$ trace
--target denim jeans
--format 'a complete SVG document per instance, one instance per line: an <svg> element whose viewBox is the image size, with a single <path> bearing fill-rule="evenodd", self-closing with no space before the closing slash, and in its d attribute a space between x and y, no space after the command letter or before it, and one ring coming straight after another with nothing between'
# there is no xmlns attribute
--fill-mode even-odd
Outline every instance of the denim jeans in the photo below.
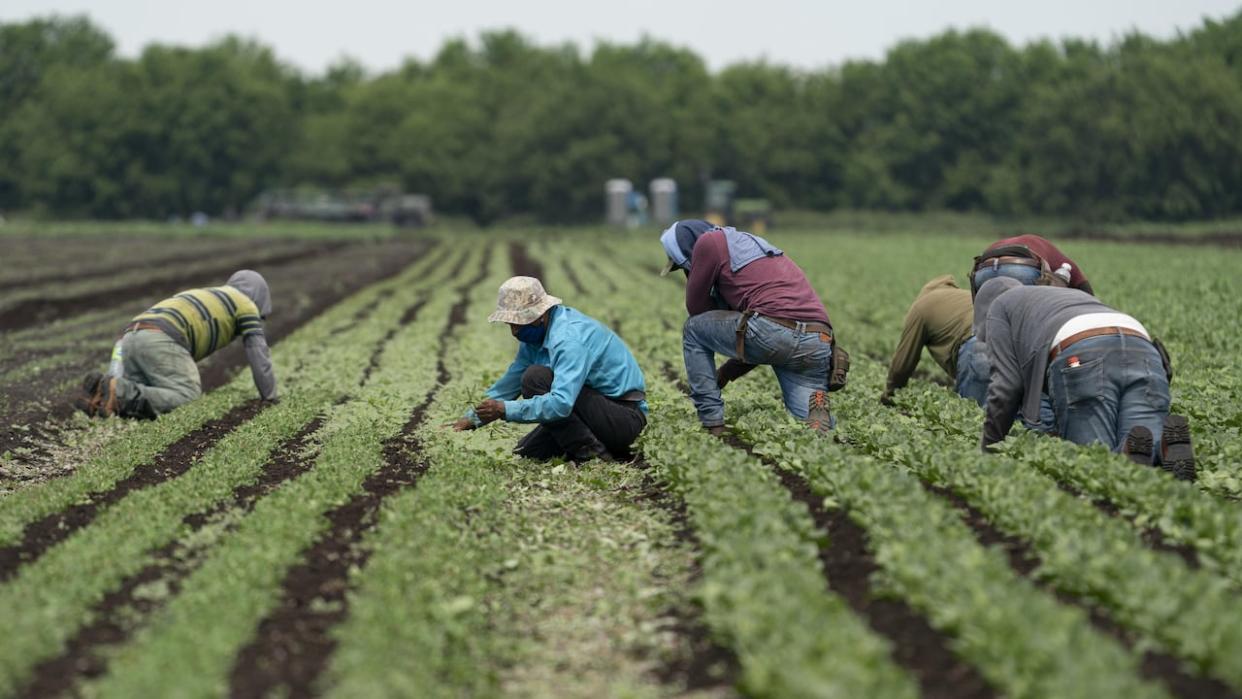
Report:
<svg viewBox="0 0 1242 699"><path fill-rule="evenodd" d="M540 460L566 456L575 461L583 461L608 453L617 458L627 458L630 453L629 448L646 425L646 416L637 402L617 400L606 396L588 386L582 386L570 415L564 419L540 424L520 440L514 451L520 456ZM524 372L521 379L522 396L527 399L550 392L554 377L553 369L540 365L531 365Z"/></svg>
<svg viewBox="0 0 1242 699"><path fill-rule="evenodd" d="M1170 392L1160 355L1151 343L1140 338L1117 334L1092 337L1075 343L1062 350L1048 369L1047 380L1061 437L1078 444L1101 443L1118 452L1127 434L1134 426L1144 426L1151 430L1158 455L1164 419L1170 408Z"/></svg>
<svg viewBox="0 0 1242 699"><path fill-rule="evenodd" d="M122 341L122 376L117 379L117 391L121 404L121 416L153 413L162 414L198 398L202 393L200 376L196 363L189 351L163 332L152 330L138 330L124 334Z"/></svg>
<svg viewBox="0 0 1242 699"><path fill-rule="evenodd" d="M691 395L702 424L707 427L724 425L724 409L720 390L717 385L715 354L742 360L751 364L771 366L781 387L784 405L791 414L801 420L807 417L810 398L817 391L826 391L832 355L832 343L823 339L818 332L803 332L780 325L758 315L749 319L744 345L744 358L736 357L736 331L741 315L738 311L707 311L688 318L683 328L683 352Z"/></svg>
<svg viewBox="0 0 1242 699"><path fill-rule="evenodd" d="M971 336L959 347L956 366L955 389L958 395L973 400L982 408L985 404L990 375L990 364L984 343L979 343L975 336Z"/></svg>
<svg viewBox="0 0 1242 699"><path fill-rule="evenodd" d="M1002 264L995 267L989 266L978 269L974 273L974 289L978 289L988 280L1002 276L1013 278L1025 285L1034 285L1039 278L1041 273L1039 268L1018 264Z"/></svg>

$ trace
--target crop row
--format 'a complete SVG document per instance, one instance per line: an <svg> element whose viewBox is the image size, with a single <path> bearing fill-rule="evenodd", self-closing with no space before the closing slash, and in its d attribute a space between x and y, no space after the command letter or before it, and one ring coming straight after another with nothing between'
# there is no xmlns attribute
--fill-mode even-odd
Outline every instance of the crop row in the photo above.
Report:
<svg viewBox="0 0 1242 699"><path fill-rule="evenodd" d="M431 297L419 313L429 320L400 327L383 348L377 364L357 396L330 409L316 439L319 444L313 467L257 502L254 510L229 526L200 567L183 584L180 591L112 660L111 671L87 690L102 697L152 696L167 693L173 680L177 691L188 696L225 694L230 670L239 649L254 635L257 623L277 601L283 574L331 524L324 514L359 492L367 476L382 467L384 441L400 432L412 409L435 386L435 361L452 298L439 275L433 273ZM167 503L199 490L189 483L172 484L161 501ZM365 326L380 330L395 327L401 313L374 317ZM398 290L402 307L413 301ZM328 403L321 394L313 403L319 407ZM211 503L193 497L197 509ZM227 492L237 483L227 483L218 492Z"/></svg>
<svg viewBox="0 0 1242 699"><path fill-rule="evenodd" d="M227 497L233 488L253 480L272 449L336 399L356 391L374 347L382 341L387 325L395 324L417 295L434 286L435 276L423 278L429 265L423 263L393 282L396 293L374 306L376 290L367 290L325 314L282 344L274 359L285 368L284 400L232 431L202 455L185 475L130 494L34 563L21 567L16 578L0 590L0 605L15 632L0 658L0 688L11 688L35 661L53 653L85 619L86 612L110 587L143 565L147 552L184 533L182 519ZM245 375L228 386L154 422L127 425L99 456L84 464L74 475L16 493L5 500L2 511L16 536L23 524L113 484L173 441L253 392ZM366 309L377 322L358 325L351 333L334 336L330 330ZM92 570L91 576L80 576L80 570Z"/></svg>
<svg viewBox="0 0 1242 699"><path fill-rule="evenodd" d="M918 420L887 410L877 410L869 396L845 392L836 403L844 437L881 461L894 463L929 482L950 489L976 507L998 528L1029 543L1042 562L1036 573L1069 594L1079 596L1108 610L1111 616L1173 654L1194 662L1199 670L1242 688L1242 630L1232 616L1240 601L1227 580L1204 570L1190 570L1179 556L1147 549L1132 526L1059 489L1052 481L1025 464L1000 455L983 455L976 446L967 446L926 431ZM855 362L852 379L878 387L884 367L872 361Z"/></svg>

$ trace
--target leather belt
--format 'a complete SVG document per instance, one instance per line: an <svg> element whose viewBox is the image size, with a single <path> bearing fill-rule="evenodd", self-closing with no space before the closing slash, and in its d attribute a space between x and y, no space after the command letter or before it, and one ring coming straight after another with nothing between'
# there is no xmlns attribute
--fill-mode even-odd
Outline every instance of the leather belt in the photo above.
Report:
<svg viewBox="0 0 1242 699"><path fill-rule="evenodd" d="M128 332L142 330L151 330L163 332L163 328L156 324L142 321L135 321L126 326L125 331Z"/></svg>
<svg viewBox="0 0 1242 699"><path fill-rule="evenodd" d="M982 260L977 264L974 271L990 267L994 268L1000 265L1015 264L1042 269L1042 265L1040 261L1032 258L1016 256L1000 256Z"/></svg>
<svg viewBox="0 0 1242 699"><path fill-rule="evenodd" d="M822 340L831 343L833 339L831 326L822 323L811 321L798 321L767 316L751 311L744 311L741 316L736 331L735 351L738 359L745 362L744 347L745 336L749 321L753 317L760 317L784 327L800 332L814 332L820 334Z"/></svg>
<svg viewBox="0 0 1242 699"><path fill-rule="evenodd" d="M1129 328L1117 326L1108 326L1088 329L1070 336L1052 348L1049 355L1049 362L1053 361L1059 354L1071 345L1079 341L1093 337L1114 334L1133 336L1150 342L1150 338L1138 331Z"/></svg>

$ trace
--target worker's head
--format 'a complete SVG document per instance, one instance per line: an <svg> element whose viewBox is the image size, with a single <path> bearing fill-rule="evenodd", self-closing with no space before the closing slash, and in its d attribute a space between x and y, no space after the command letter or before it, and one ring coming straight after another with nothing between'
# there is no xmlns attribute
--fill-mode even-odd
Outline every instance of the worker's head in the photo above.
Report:
<svg viewBox="0 0 1242 699"><path fill-rule="evenodd" d="M973 327L975 336L982 342L986 342L986 324L987 316L992 304L1001 294L1014 288L1023 286L1022 282L1010 277L996 277L984 283L979 289L974 299L974 314Z"/></svg>
<svg viewBox="0 0 1242 699"><path fill-rule="evenodd" d="M263 276L253 270L238 270L227 280L226 285L235 288L240 291L254 302L262 318L266 318L272 311L269 287Z"/></svg>
<svg viewBox="0 0 1242 699"><path fill-rule="evenodd" d="M529 344L541 344L547 327L547 318L552 308L562 303L562 299L548 294L539 280L533 277L517 276L509 279L500 286L496 310L488 318L488 322L503 322L508 324L514 337Z"/></svg>
<svg viewBox="0 0 1242 699"><path fill-rule="evenodd" d="M716 229L716 225L704 220L691 219L676 222L663 231L660 240L669 261L661 272L661 276L665 276L675 268L679 268L688 273L691 265L690 259L692 250L697 239L707 232Z"/></svg>

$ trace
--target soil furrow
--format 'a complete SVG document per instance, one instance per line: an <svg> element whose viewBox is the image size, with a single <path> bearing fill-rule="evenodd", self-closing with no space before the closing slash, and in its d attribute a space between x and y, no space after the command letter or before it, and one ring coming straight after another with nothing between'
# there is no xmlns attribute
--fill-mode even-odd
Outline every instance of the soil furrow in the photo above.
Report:
<svg viewBox="0 0 1242 699"><path fill-rule="evenodd" d="M412 434L422 424L428 407L449 378L441 351L437 366L438 384L414 410L399 434L385 441L383 466L364 481L362 491L325 515L332 526L305 553L302 561L287 572L277 607L258 624L255 640L238 651L230 677L230 695L236 697L265 697L278 690L285 697L313 697L316 682L336 648L336 641L329 633L349 614L350 571L364 568L372 551L361 544L364 536L375 524L383 501L400 490L413 487L429 465L415 458L419 444ZM444 336L450 335L455 327L465 323L470 289L487 277L487 263L482 259L476 276L456 289L460 297L451 308ZM456 279L465 261L464 255L452 275Z"/></svg>
<svg viewBox="0 0 1242 699"><path fill-rule="evenodd" d="M63 284L79 282L84 280L105 278L115 276L125 269L118 265L113 265L102 268L89 269L68 274L62 271L19 279L0 281L0 291L11 289L49 284ZM215 251L207 250L188 254L181 253L168 256L137 260L136 264L147 267L159 267L176 266L198 262L205 256ZM228 251L231 247L229 241L221 241L220 251Z"/></svg>
<svg viewBox="0 0 1242 699"><path fill-rule="evenodd" d="M781 468L767 457L755 455L770 466L793 498L806 506L818 527L827 532L829 542L819 548L819 556L829 588L844 599L868 624L873 630L891 642L893 660L917 679L923 697L953 699L972 697L997 697L998 693L976 669L953 652L949 637L932 627L925 617L901 600L875 596L870 579L880 568L869 548L866 531L840 510L827 511L805 480ZM754 454L750 446L730 434L725 442Z"/></svg>
<svg viewBox="0 0 1242 699"><path fill-rule="evenodd" d="M1049 582L1035 575L1041 560L1026 541L1002 532L987 520L981 512L955 493L945 488L920 481L926 490L944 498L957 509L980 543L987 546L996 545L1006 554L1011 568L1020 575L1029 579L1034 585L1057 598L1059 602L1077 607L1086 612L1092 625L1097 629L1116 639L1131 650L1135 649L1136 641L1135 635L1089 603L1075 596L1058 591ZM1146 679L1162 683L1174 696L1188 698L1221 698L1242 699L1241 695L1218 680L1191 675L1182 669L1182 664L1175 656L1147 649L1142 656L1139 673Z"/></svg>
<svg viewBox="0 0 1242 699"><path fill-rule="evenodd" d="M174 541L153 551L150 557L152 562L130 576L92 608L90 615L93 621L79 630L67 643L61 654L35 666L30 682L16 695L20 697L60 696L70 692L77 682L102 676L108 669L107 648L122 645L157 611L178 594L185 579L200 567L211 548L184 548ZM257 501L287 481L308 470L313 462L302 454L309 439L323 425L324 417L317 417L275 449L256 482L235 488L229 500L217 506L186 516L183 520L193 534L226 512L248 513ZM143 594L146 589L162 588L163 594Z"/></svg>
<svg viewBox="0 0 1242 699"><path fill-rule="evenodd" d="M655 671L656 678L665 686L678 686L690 691L730 688L736 685L740 672L740 665L736 654L729 648L716 643L702 617L702 609L691 601L664 611L661 615L675 620L668 629L685 640L688 653L669 659ZM692 550L693 558L689 582L696 583L702 579L702 551L700 542L690 523L689 515L684 503L661 488L651 475L652 467L639 456L632 464L643 473L642 489L635 501L641 504L649 504L667 513L677 539Z"/></svg>
<svg viewBox="0 0 1242 699"><path fill-rule="evenodd" d="M27 525L20 543L0 548L0 582L10 579L26 564L37 559L53 546L94 521L99 512L134 491L160 483L185 473L196 463L200 454L210 448L240 424L252 418L268 405L264 402L254 399L233 408L223 416L209 422L171 445L153 459L149 465L136 467L130 475L114 484L109 489L89 494L84 501Z"/></svg>
<svg viewBox="0 0 1242 699"><path fill-rule="evenodd" d="M171 293L193 285L197 282L207 283L224 278L238 269L238 263L231 263L227 268L223 266L198 273L191 280L170 278L133 283L122 287L105 289L66 298L48 299L32 299L21 302L0 312L0 332L20 329L56 318L65 317L81 310L90 310L102 297L114 302L120 299L144 298L162 293ZM310 257L328 254L348 244L342 241L309 247L262 260L263 267L274 267Z"/></svg>
<svg viewBox="0 0 1242 699"><path fill-rule="evenodd" d="M569 281L573 289L579 296L583 296L587 295L586 289L579 279L573 267L566 258L562 262L562 268L565 275Z"/></svg>
<svg viewBox="0 0 1242 699"><path fill-rule="evenodd" d="M543 269L541 264L529 257L527 250L524 244L515 241L509 244L509 252L512 270L515 276L527 276L536 278L543 282Z"/></svg>

